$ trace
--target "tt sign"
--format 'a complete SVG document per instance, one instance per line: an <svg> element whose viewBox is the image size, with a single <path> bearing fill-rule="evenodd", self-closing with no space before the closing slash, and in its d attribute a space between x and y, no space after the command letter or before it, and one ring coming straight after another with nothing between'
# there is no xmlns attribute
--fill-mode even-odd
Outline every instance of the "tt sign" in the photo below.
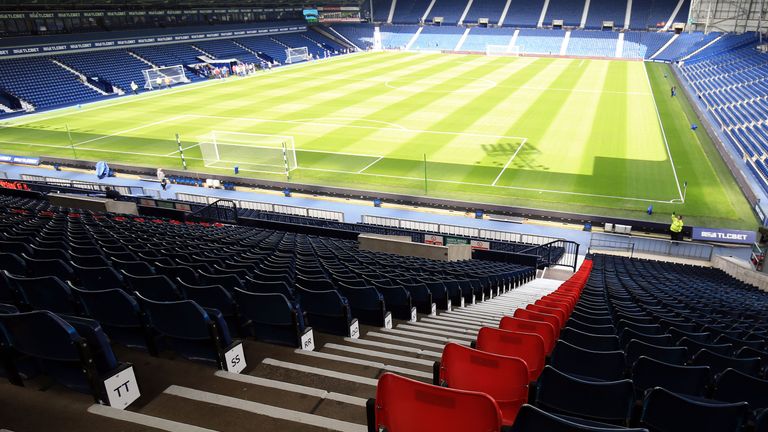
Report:
<svg viewBox="0 0 768 432"><path fill-rule="evenodd" d="M724 229L715 229L694 227L692 238L694 240L725 243L748 244L754 243L756 239L756 233L751 231L732 230Z"/></svg>

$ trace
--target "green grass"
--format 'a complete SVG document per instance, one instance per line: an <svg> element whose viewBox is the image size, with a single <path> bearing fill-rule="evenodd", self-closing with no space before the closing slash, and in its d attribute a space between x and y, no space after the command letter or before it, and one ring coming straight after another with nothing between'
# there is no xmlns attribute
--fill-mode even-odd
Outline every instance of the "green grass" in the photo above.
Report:
<svg viewBox="0 0 768 432"><path fill-rule="evenodd" d="M758 225L747 203L704 131L689 130L696 115L683 97L669 98L672 76L666 77L667 65L603 60L516 58L384 52L365 54L276 70L253 77L211 82L9 120L0 131L0 150L8 153L70 157L167 168L180 168L174 134L181 134L190 169L231 175L233 164L241 167L241 175L283 181L279 139L253 139L255 145L275 147L270 150L220 146L220 159L204 164L198 143L213 131L290 136L295 144L298 168L291 171L290 182L326 185L500 204L644 219L646 206L653 204L657 212L651 219L666 222L672 210L687 215L687 224L754 229ZM686 203L681 202L683 181L689 182ZM75 149L69 146L68 126Z"/></svg>

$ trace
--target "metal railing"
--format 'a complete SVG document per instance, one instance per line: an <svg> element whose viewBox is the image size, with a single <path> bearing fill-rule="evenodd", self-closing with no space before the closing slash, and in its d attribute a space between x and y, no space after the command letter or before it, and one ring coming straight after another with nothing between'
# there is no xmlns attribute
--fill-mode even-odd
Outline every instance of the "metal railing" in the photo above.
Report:
<svg viewBox="0 0 768 432"><path fill-rule="evenodd" d="M361 220L362 224L396 228L458 236L487 240L535 245L541 245L553 242L562 239L555 237L545 236L505 231L482 229L471 227L435 223L369 215L362 215Z"/></svg>
<svg viewBox="0 0 768 432"><path fill-rule="evenodd" d="M569 240L559 239L548 243L535 246L522 250L518 253L525 254L538 255L540 258L540 265L547 266L562 266L571 268L575 272L577 268L579 247L579 243Z"/></svg>
<svg viewBox="0 0 768 432"><path fill-rule="evenodd" d="M344 222L344 213L341 212L319 209L262 202L232 199L226 199L236 204L241 209L246 209L296 216L300 216L333 221ZM210 204L221 199L217 197L185 193L176 193L177 200L203 204Z"/></svg>
<svg viewBox="0 0 768 432"><path fill-rule="evenodd" d="M712 260L714 246L703 243L680 241L612 234L602 233L592 233L589 249L590 251L597 250L619 250L623 249L632 256L641 253L645 254L708 261Z"/></svg>
<svg viewBox="0 0 768 432"><path fill-rule="evenodd" d="M188 218L198 218L211 221L216 221L234 224L238 224L238 211L237 204L231 200L217 200L201 208L196 210L189 214Z"/></svg>
<svg viewBox="0 0 768 432"><path fill-rule="evenodd" d="M21 180L29 182L44 183L52 187L62 187L97 192L105 192L107 186L117 191L122 195L130 196L139 195L144 196L149 192L142 187L134 186L108 185L99 183L76 180L72 180L28 174L20 174ZM152 196L159 196L159 191L152 191Z"/></svg>

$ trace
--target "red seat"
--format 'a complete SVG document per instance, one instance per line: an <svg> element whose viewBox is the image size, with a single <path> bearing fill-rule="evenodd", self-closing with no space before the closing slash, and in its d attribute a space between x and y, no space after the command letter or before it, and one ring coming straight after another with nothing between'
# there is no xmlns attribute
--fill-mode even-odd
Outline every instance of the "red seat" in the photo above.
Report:
<svg viewBox="0 0 768 432"><path fill-rule="evenodd" d="M478 350L521 359L525 362L528 368L529 377L529 381L536 381L543 370L546 358L544 339L538 334L504 330L490 327L482 327L478 333L477 342L476 346Z"/></svg>
<svg viewBox="0 0 768 432"><path fill-rule="evenodd" d="M544 306L537 304L529 304L525 309L532 311L545 314L553 315L557 317L559 322L558 324L558 328L563 328L565 323L567 320L567 314L561 309L557 309Z"/></svg>
<svg viewBox="0 0 768 432"><path fill-rule="evenodd" d="M495 400L501 410L503 425L512 425L517 414L523 404L527 403L529 378L527 363L520 358L504 356L474 349L453 343L449 343L444 348L440 364L439 380L436 384L445 385L450 388L481 392L489 395Z"/></svg>
<svg viewBox="0 0 768 432"><path fill-rule="evenodd" d="M526 309L517 309L512 316L531 321L544 322L549 324L553 330L553 335L552 348L558 338L561 331L559 318L553 315L541 313ZM546 342L547 337L542 334L542 336ZM532 331L526 330L527 333ZM549 344L547 344L548 348Z"/></svg>
<svg viewBox="0 0 768 432"><path fill-rule="evenodd" d="M533 333L539 335L544 341L544 352L548 354L555 348L555 344L557 340L558 333L553 324L538 319L536 320L528 319L520 315L526 315L526 312L533 313L524 309L518 309L522 313L518 314L516 310L514 318L509 316L502 317L499 326L500 329L525 333Z"/></svg>
<svg viewBox="0 0 768 432"><path fill-rule="evenodd" d="M536 304L547 307L564 310L565 311L566 321L572 311L572 307L570 303L561 298L550 296L543 297L535 302Z"/></svg>
<svg viewBox="0 0 768 432"><path fill-rule="evenodd" d="M499 431L501 427L501 414L498 406L492 398L485 394L436 386L409 379L390 373L385 373L379 378L375 400L369 400L368 407L369 430L379 431L384 430L392 432L443 432L447 431L464 432L484 432Z"/></svg>

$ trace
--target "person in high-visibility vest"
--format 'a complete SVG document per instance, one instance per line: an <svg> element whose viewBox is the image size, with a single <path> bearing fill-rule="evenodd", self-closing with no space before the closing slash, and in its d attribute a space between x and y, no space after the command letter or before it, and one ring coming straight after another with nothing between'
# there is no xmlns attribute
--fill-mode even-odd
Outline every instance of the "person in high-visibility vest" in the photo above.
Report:
<svg viewBox="0 0 768 432"><path fill-rule="evenodd" d="M672 218L672 222L670 226L671 238L673 240L683 241L683 236L682 232L684 224L682 216L676 215L673 211Z"/></svg>

